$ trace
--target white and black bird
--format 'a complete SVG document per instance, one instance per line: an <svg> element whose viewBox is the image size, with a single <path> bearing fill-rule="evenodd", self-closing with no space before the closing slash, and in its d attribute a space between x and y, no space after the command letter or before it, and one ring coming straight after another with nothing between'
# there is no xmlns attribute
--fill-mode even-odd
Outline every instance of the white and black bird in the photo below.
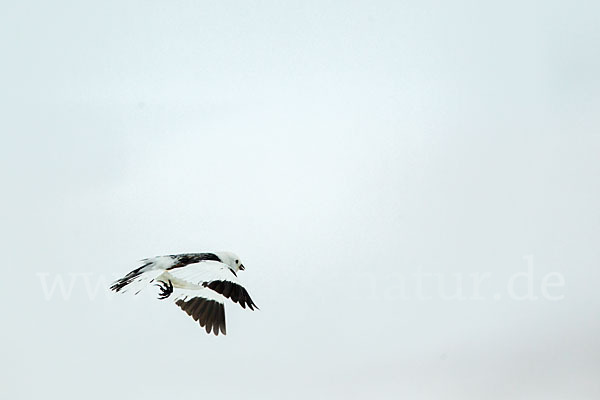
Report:
<svg viewBox="0 0 600 400"><path fill-rule="evenodd" d="M178 306L206 329L206 333L226 334L226 328L224 304L226 298L244 307L248 306L252 310L258 308L238 279L237 272L245 269L239 258L235 254L228 252L216 252L214 253L194 253L160 256L142 260L143 265L129 273L121 279L117 280L110 288L116 292L135 291L135 295L149 285L154 284L159 287L159 299L163 300L169 298L173 299Z"/></svg>

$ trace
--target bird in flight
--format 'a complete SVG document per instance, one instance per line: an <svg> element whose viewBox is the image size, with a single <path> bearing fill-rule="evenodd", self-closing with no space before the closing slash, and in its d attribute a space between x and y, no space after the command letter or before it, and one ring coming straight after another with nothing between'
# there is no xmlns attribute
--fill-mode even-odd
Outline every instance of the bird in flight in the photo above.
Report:
<svg viewBox="0 0 600 400"><path fill-rule="evenodd" d="M159 294L158 298L162 300L170 298L184 311L202 326L210 335L211 331L216 335L220 332L225 335L226 331L224 303L225 299L229 299L243 308L247 306L252 310L258 308L238 279L237 272L245 269L238 256L230 252L217 252L213 253L192 253L154 257L142 260L142 266L130 272L122 278L114 282L110 289L116 292L124 292L133 291L137 294L146 287L152 284L159 287Z"/></svg>

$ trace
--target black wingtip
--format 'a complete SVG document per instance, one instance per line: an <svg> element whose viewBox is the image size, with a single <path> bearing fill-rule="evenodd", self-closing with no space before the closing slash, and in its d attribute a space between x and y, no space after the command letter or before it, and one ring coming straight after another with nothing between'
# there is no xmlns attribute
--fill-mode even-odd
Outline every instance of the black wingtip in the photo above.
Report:
<svg viewBox="0 0 600 400"><path fill-rule="evenodd" d="M188 300L184 300L180 299L176 301L176 304L203 327L208 334L212 332L215 336L219 336L219 331L224 335L226 335L226 329L224 305L221 303L213 300L209 300L201 297L195 297Z"/></svg>
<svg viewBox="0 0 600 400"><path fill-rule="evenodd" d="M130 272L122 278L116 281L110 286L110 290L112 290L116 292L120 292L122 290L128 285L134 281L137 277L141 275L143 269L152 264L149 262Z"/></svg>
<svg viewBox="0 0 600 400"><path fill-rule="evenodd" d="M251 298L249 294L245 288L234 282L219 280L207 282L202 283L202 286L210 289L220 294L238 304L245 309L247 305L251 310L258 309L258 308Z"/></svg>

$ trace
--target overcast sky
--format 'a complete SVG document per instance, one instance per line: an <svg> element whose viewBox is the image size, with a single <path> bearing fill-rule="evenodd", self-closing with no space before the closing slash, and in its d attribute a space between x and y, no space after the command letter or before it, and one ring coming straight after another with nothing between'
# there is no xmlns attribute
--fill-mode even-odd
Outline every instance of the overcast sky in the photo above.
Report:
<svg viewBox="0 0 600 400"><path fill-rule="evenodd" d="M0 175L3 183L1 240L3 257L0 397L10 399L54 398L67 399L145 398L343 399L598 399L600 395L600 207L600 7L596 1L173 1L20 1L0 6L0 129L2 136ZM228 336L210 336L172 303L157 301L154 289L135 297L109 293L109 282L136 267L139 259L155 255L218 250L236 251L247 268L240 276L261 310L252 312L227 303Z"/></svg>

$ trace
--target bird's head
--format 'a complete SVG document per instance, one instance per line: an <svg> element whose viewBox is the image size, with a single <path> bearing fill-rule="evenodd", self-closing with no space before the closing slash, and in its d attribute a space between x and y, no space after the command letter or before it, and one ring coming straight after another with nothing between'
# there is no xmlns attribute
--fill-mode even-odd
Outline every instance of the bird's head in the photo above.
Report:
<svg viewBox="0 0 600 400"><path fill-rule="evenodd" d="M236 254L229 252L224 251L222 252L215 253L222 261L222 262L226 264L232 269L235 271L244 270L245 268L240 259Z"/></svg>

